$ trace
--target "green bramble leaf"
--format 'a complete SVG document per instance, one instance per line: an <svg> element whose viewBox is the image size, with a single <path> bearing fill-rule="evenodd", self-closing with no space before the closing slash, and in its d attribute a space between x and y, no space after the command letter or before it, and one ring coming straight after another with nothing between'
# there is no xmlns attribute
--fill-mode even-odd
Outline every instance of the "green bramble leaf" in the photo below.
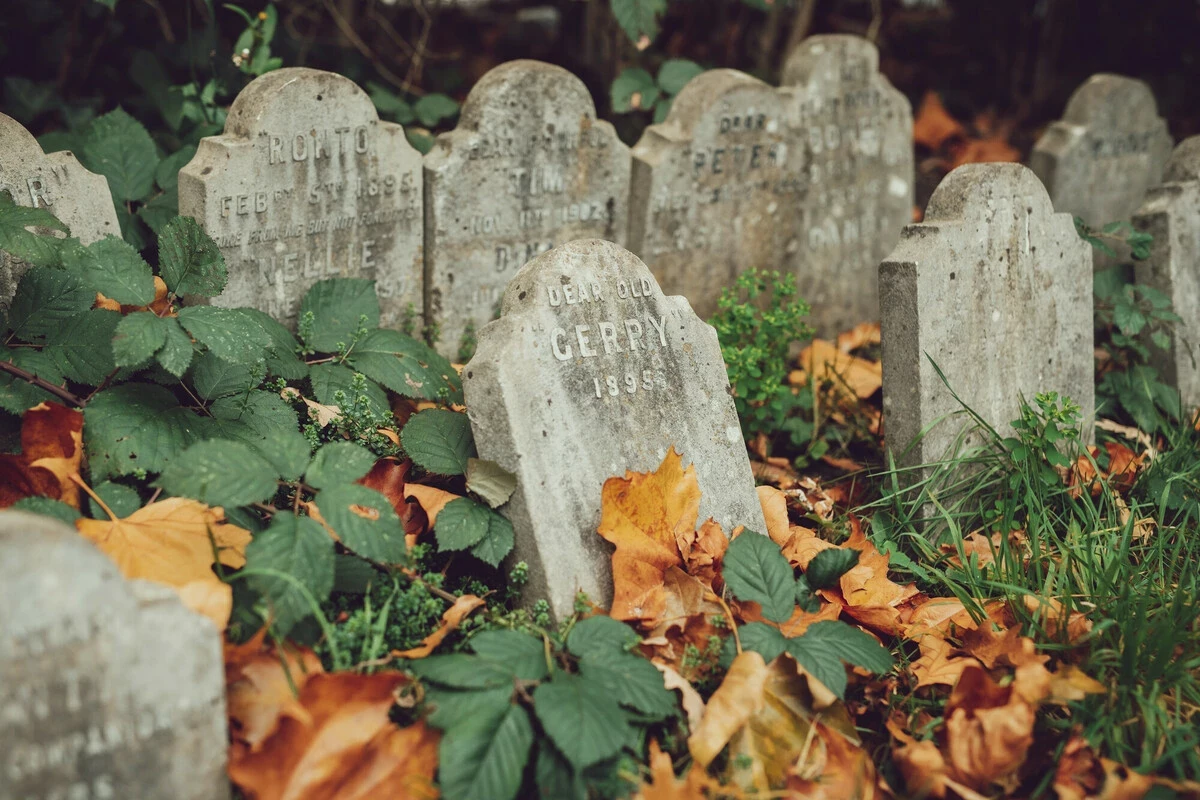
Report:
<svg viewBox="0 0 1200 800"><path fill-rule="evenodd" d="M296 411L278 395L272 392L253 390L248 392L220 397L208 408L213 420L213 435L242 442L268 461L281 477L289 481L297 480L309 464L311 449L307 439L299 430Z"/></svg>
<svg viewBox="0 0 1200 800"><path fill-rule="evenodd" d="M127 485L110 481L103 481L92 488L94 493L115 516L119 518L127 517L139 509L142 505L142 499L135 489ZM93 518L102 519L106 518L107 514L97 501L89 496L88 501L89 512Z"/></svg>
<svg viewBox="0 0 1200 800"><path fill-rule="evenodd" d="M191 381L197 395L204 400L214 400L221 397L248 392L259 384L263 378L261 365L231 362L219 357L211 351L206 351L197 357L192 368Z"/></svg>
<svg viewBox="0 0 1200 800"><path fill-rule="evenodd" d="M460 402L462 395L461 383L458 374L449 361L423 343L394 330L377 329L368 331L355 345L346 358L346 363L373 380L405 397L433 400L443 399L447 402Z"/></svg>
<svg viewBox="0 0 1200 800"><path fill-rule="evenodd" d="M319 281L312 285L302 299L299 314L302 318L311 311L314 320L307 332L306 345L319 352L337 352L339 344L348 348L360 326L360 318L366 317L365 326L368 330L378 328L380 319L379 304L375 293L374 282L366 279L332 278Z"/></svg>
<svg viewBox="0 0 1200 800"><path fill-rule="evenodd" d="M651 110L659 96L660 91L650 73L641 68L630 67L623 70L621 74L613 81L610 92L613 112L624 113L636 110Z"/></svg>
<svg viewBox="0 0 1200 800"><path fill-rule="evenodd" d="M128 367L137 366L146 362L164 345L167 333L168 321L149 311L140 311L124 316L116 327L115 334L112 340L112 348L114 361L117 366Z"/></svg>
<svg viewBox="0 0 1200 800"><path fill-rule="evenodd" d="M0 250L35 266L58 266L61 262L62 240L50 235L35 233L29 228L38 228L60 231L69 235L69 228L46 209L19 206L7 191L0 191Z"/></svg>
<svg viewBox="0 0 1200 800"><path fill-rule="evenodd" d="M508 665L486 659L480 656L455 653L444 655L436 655L413 661L408 665L409 669L425 682L455 689L491 689L505 686L511 691L515 674Z"/></svg>
<svg viewBox="0 0 1200 800"><path fill-rule="evenodd" d="M33 496L22 498L14 503L9 509L13 511L21 511L51 517L73 527L76 520L83 518L79 511L66 503L43 496Z"/></svg>
<svg viewBox="0 0 1200 800"><path fill-rule="evenodd" d="M316 495L315 502L322 516L344 545L357 555L377 563L388 564L401 562L407 554L403 528L390 502L379 492L357 484L346 484L324 489Z"/></svg>
<svg viewBox="0 0 1200 800"><path fill-rule="evenodd" d="M594 682L601 686L622 705L649 719L662 720L677 713L678 707L674 693L665 688L664 675L648 660L638 655L626 653L591 654L580 661L580 673L585 680Z"/></svg>
<svg viewBox="0 0 1200 800"><path fill-rule="evenodd" d="M84 132L82 147L77 156L86 168L107 178L110 191L118 203L141 200L151 193L159 160L154 142L139 122L119 107L114 110L93 120Z"/></svg>
<svg viewBox="0 0 1200 800"><path fill-rule="evenodd" d="M84 436L88 462L93 480L130 474L139 471L160 472L191 444L201 438L209 423L181 405L172 393L163 387L142 383L126 383L104 390L91 398L84 410Z"/></svg>
<svg viewBox="0 0 1200 800"><path fill-rule="evenodd" d="M468 800L510 800L517 797L534 740L534 731L527 711L519 705L508 704L501 715L475 715L447 730L439 745L439 772L442 791L446 797Z"/></svg>
<svg viewBox="0 0 1200 800"><path fill-rule="evenodd" d="M790 566L777 545L769 537L747 530L730 543L724 559L723 575L728 588L739 600L757 602L762 606L763 617L775 622L784 622L791 616L795 601L795 580Z"/></svg>
<svg viewBox="0 0 1200 800"><path fill-rule="evenodd" d="M425 707L431 710L427 718L430 725L444 731L449 730L470 719L502 714L511 703L512 691L512 683L509 677L506 685L502 684L494 688L473 690L469 689L451 689L436 685L425 679Z"/></svg>
<svg viewBox="0 0 1200 800"><path fill-rule="evenodd" d="M306 483L318 489L336 485L352 483L366 475L375 463L375 456L367 449L353 442L345 441L336 441L324 445L317 451L305 473Z"/></svg>
<svg viewBox="0 0 1200 800"><path fill-rule="evenodd" d="M136 250L121 238L110 235L89 245L65 248L63 255L63 264L66 269L80 277L89 287L122 304L141 306L149 305L155 298L155 290L151 268Z"/></svg>
<svg viewBox="0 0 1200 800"><path fill-rule="evenodd" d="M189 217L176 217L164 226L158 240L161 276L170 291L177 295L197 295L207 297L215 297L223 291L227 282L227 267L217 245L204 231L195 220Z"/></svg>
<svg viewBox="0 0 1200 800"><path fill-rule="evenodd" d="M493 566L497 566L513 545L513 532L511 522L490 509L468 498L459 498L447 504L438 515L434 530L440 552L471 549L473 554Z"/></svg>
<svg viewBox="0 0 1200 800"><path fill-rule="evenodd" d="M859 558L859 551L847 548L831 548L820 551L809 563L804 574L807 583L811 589L828 589L836 586L841 576L857 565Z"/></svg>
<svg viewBox="0 0 1200 800"><path fill-rule="evenodd" d="M59 328L47 336L47 346L42 352L52 357L64 376L73 381L96 387L117 368L113 357L112 342L117 326L123 318L118 312L99 309L90 309L71 317Z"/></svg>
<svg viewBox="0 0 1200 800"><path fill-rule="evenodd" d="M352 402L354 398L353 382L356 372L340 364L327 363L314 365L309 369L309 376L313 390L313 394L317 402L326 405L340 405ZM366 380L362 392L366 397L370 406L377 412L386 412L389 408L387 396L374 381ZM339 403L336 394L340 391L346 395L343 403Z"/></svg>
<svg viewBox="0 0 1200 800"><path fill-rule="evenodd" d="M620 709L615 698L599 683L569 673L558 672L551 681L538 685L533 694L534 710L546 733L565 758L578 770L614 755L631 736L628 721Z"/></svg>
<svg viewBox="0 0 1200 800"><path fill-rule="evenodd" d="M6 372L0 372L0 408L13 414L20 415L26 410L46 401L58 402L57 398L45 390ZM35 376L57 385L62 383L63 377L52 357L33 348L22 348L8 349L0 344L0 361L7 362Z"/></svg>
<svg viewBox="0 0 1200 800"><path fill-rule="evenodd" d="M764 662L768 664L787 649L788 641L783 635L778 628L759 622L752 622L738 627L738 633L743 650L749 650L759 653L762 657ZM732 644L732 636L728 641Z"/></svg>
<svg viewBox="0 0 1200 800"><path fill-rule="evenodd" d="M177 317L179 322L197 342L208 347L209 351L218 357L234 363L245 364L262 362L271 343L270 339L253 315L247 314L245 309L234 309L209 306L191 306L180 310Z"/></svg>
<svg viewBox="0 0 1200 800"><path fill-rule="evenodd" d="M213 506L235 507L268 500L276 493L278 475L268 462L243 443L224 439L208 439L191 445L165 467L155 484L173 495L192 498Z"/></svg>
<svg viewBox="0 0 1200 800"><path fill-rule="evenodd" d="M633 43L639 47L645 47L657 37L659 30L658 17L666 12L666 0L610 0L611 9L618 23ZM642 42L643 36L648 41Z"/></svg>
<svg viewBox="0 0 1200 800"><path fill-rule="evenodd" d="M194 353L194 346L191 338L178 322L178 320L171 318L168 323L164 344L157 354L157 359L160 365L169 373L177 378L182 377L191 363Z"/></svg>
<svg viewBox="0 0 1200 800"><path fill-rule="evenodd" d="M467 415L445 409L428 409L412 416L401 431L401 442L406 454L421 468L440 475L460 475L465 473L469 459L476 455Z"/></svg>
<svg viewBox="0 0 1200 800"><path fill-rule="evenodd" d="M847 681L843 661L876 673L882 673L890 670L894 663L892 655L868 634L855 627L839 621L828 620L814 623L801 636L787 640L787 650L801 666L822 683L840 699L844 698Z"/></svg>
<svg viewBox="0 0 1200 800"><path fill-rule="evenodd" d="M47 267L36 266L31 268L22 276L8 313L8 322L13 335L25 341L38 342L54 334L76 316L88 311L95 302L95 293L78 277L66 271Z"/></svg>
<svg viewBox="0 0 1200 800"><path fill-rule="evenodd" d="M430 93L419 98L412 107L414 114L424 127L429 128L435 127L444 120L452 119L459 114L459 104L447 95L439 93Z"/></svg>
<svg viewBox="0 0 1200 800"><path fill-rule="evenodd" d="M291 576L295 582L271 575L254 575L249 578L251 586L263 596L268 605L269 616L278 635L285 636L295 624L311 615L314 609L305 589L319 604L328 598L334 584L334 541L316 521L309 517L299 517L285 511L275 514L268 529L256 534L246 549L246 565L249 570L270 570Z"/></svg>
<svg viewBox="0 0 1200 800"><path fill-rule="evenodd" d="M627 652L640 641L640 636L626 624L606 615L596 615L578 621L572 628L567 638L567 648L573 654L581 658L596 655L603 655Z"/></svg>
<svg viewBox="0 0 1200 800"><path fill-rule="evenodd" d="M544 679L549 671L547 660L545 643L542 638L511 630L487 630L476 634L469 639L469 645L476 654L485 659L505 665L519 679L529 681L538 681Z"/></svg>
<svg viewBox="0 0 1200 800"><path fill-rule="evenodd" d="M668 95L677 95L689 81L705 71L700 65L688 59L669 59L662 64L657 75L657 84Z"/></svg>

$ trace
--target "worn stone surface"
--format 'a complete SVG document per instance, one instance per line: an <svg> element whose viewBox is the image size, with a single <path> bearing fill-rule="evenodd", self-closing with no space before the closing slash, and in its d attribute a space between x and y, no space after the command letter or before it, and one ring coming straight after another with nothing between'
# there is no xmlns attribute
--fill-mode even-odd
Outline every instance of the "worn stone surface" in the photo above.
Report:
<svg viewBox="0 0 1200 800"><path fill-rule="evenodd" d="M1141 81L1113 74L1093 75L1071 95L1062 120L1052 123L1036 144L1030 158L1030 166L1045 185L1055 209L1083 218L1090 226L1099 227L1113 221L1128 220L1141 203L1148 189L1159 183L1174 144L1164 120L1158 116L1155 100L1148 86ZM1113 260L1097 252L1096 269L1112 266Z"/></svg>
<svg viewBox="0 0 1200 800"><path fill-rule="evenodd" d="M596 237L624 244L627 234L630 150L618 139L611 124L597 119L594 103L584 83L561 67L530 60L517 60L493 68L470 90L456 130L440 135L425 161L426 234L426 318L438 331L438 351L456 358L467 334L495 318L503 289L521 266L536 255L569 240Z"/></svg>
<svg viewBox="0 0 1200 800"><path fill-rule="evenodd" d="M423 230L421 156L406 140L402 126L380 121L368 94L347 78L333 73L304 68L286 68L256 78L234 99L223 135L203 139L193 160L179 172L180 214L196 218L219 245L229 267L229 284L213 305L255 307L294 327L300 299L314 282L337 276L375 279L383 327L397 326L408 318L419 318L422 300Z"/></svg>
<svg viewBox="0 0 1200 800"><path fill-rule="evenodd" d="M0 592L0 795L0 800L54 799L165 798L184 800L227 800L229 793L225 767L227 740L220 635L208 620L184 608L172 589L140 581L126 582L111 561L69 526L45 517L3 510L0 514L0 560L6 572Z"/></svg>
<svg viewBox="0 0 1200 800"><path fill-rule="evenodd" d="M766 532L715 331L695 315L685 298L665 296L643 262L622 247L600 240L579 240L558 247L522 267L504 293L501 318L480 331L477 353L462 371L467 408L479 453L518 475L517 491L503 510L516 529L515 557L530 564L530 591L533 597L547 597L559 618L570 613L576 589L607 605L612 596L611 546L596 533L601 517L601 489L606 479L631 471L654 471L672 446L697 470L702 499L699 515L716 519L728 533L737 525Z"/></svg>
<svg viewBox="0 0 1200 800"><path fill-rule="evenodd" d="M1134 217L1134 226L1153 235L1150 258L1135 263L1136 282L1159 289L1170 298L1173 310L1183 319L1171 330L1171 345L1168 353L1152 347L1156 364L1167 381L1179 389L1185 412L1200 405L1200 136L1187 139L1176 148L1166 167L1163 185L1153 188Z"/></svg>
<svg viewBox="0 0 1200 800"><path fill-rule="evenodd" d="M20 206L45 208L68 226L72 235L87 245L108 235L120 236L121 232L106 178L83 168L72 153L65 151L46 154L33 136L17 121L0 112L0 191L7 191ZM6 306L11 301L20 278L29 266L25 263L0 251L0 306Z"/></svg>
<svg viewBox="0 0 1200 800"><path fill-rule="evenodd" d="M911 221L914 201L913 120L910 102L878 71L879 53L870 40L850 35L817 35L803 40L789 55L783 69L782 83L801 90L797 122L805 138L804 176L807 187L799 252L792 257L799 292L813 307L812 320L819 333L830 336L860 322L878 320L877 266L899 240L902 228Z"/></svg>
<svg viewBox="0 0 1200 800"><path fill-rule="evenodd" d="M884 411L887 445L898 457L927 425L942 420L900 460L907 465L928 464L942 458L968 421L931 364L932 358L961 399L988 423L1004 433L1018 414L1020 396L1032 402L1038 392L1055 391L1079 403L1088 422L1094 409L1092 271L1090 247L1077 235L1070 214L1055 213L1043 186L1029 169L1017 164L975 164L958 167L945 178L931 197L923 223L907 226L896 248L880 266Z"/></svg>

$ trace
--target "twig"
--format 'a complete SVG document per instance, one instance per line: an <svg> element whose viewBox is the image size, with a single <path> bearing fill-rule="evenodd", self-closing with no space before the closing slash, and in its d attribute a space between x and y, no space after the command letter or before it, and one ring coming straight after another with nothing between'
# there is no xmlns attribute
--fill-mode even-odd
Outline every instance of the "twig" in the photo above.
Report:
<svg viewBox="0 0 1200 800"><path fill-rule="evenodd" d="M65 389L36 376L8 361L0 361L0 372L6 372L39 388L78 408L83 408L87 403Z"/></svg>

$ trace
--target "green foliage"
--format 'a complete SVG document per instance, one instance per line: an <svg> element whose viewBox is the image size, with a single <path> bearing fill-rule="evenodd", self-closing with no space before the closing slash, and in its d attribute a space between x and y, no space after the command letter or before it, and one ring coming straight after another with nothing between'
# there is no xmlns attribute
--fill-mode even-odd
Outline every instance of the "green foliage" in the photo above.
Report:
<svg viewBox="0 0 1200 800"><path fill-rule="evenodd" d="M275 34L278 22L278 14L274 4L269 3L263 11L253 16L237 5L225 4L225 8L236 13L246 21L246 27L235 41L232 64L247 75L256 77L282 67L282 59L271 56L270 46Z"/></svg>
<svg viewBox="0 0 1200 800"><path fill-rule="evenodd" d="M701 66L687 59L667 59L660 67L656 78L643 68L629 66L613 81L610 91L612 110L617 113L627 113L635 111L654 111L654 122L659 123L665 120L675 97L690 80L704 71Z"/></svg>
<svg viewBox="0 0 1200 800"><path fill-rule="evenodd" d="M655 39L659 32L659 18L666 10L667 0L609 0L611 9L619 25L634 44L643 49Z"/></svg>
<svg viewBox="0 0 1200 800"><path fill-rule="evenodd" d="M440 552L469 549L473 555L494 567L511 551L514 543L514 534L511 522L483 504L477 503L473 499L464 497L456 499L447 504L438 515L434 530Z"/></svg>
<svg viewBox="0 0 1200 800"><path fill-rule="evenodd" d="M801 319L810 312L807 303L797 297L793 276L751 269L739 276L733 287L724 289L718 303L718 312L710 321L717 331L744 434L749 438L759 433L772 433L779 430L789 412L797 403L786 382L789 367L788 356L792 344L811 337L812 331Z"/></svg>
<svg viewBox="0 0 1200 800"><path fill-rule="evenodd" d="M470 459L475 455L469 422L465 414L443 409L429 409L411 416L401 434L401 441L406 453L416 465L430 472L442 475L465 475Z"/></svg>
<svg viewBox="0 0 1200 800"><path fill-rule="evenodd" d="M1011 423L1017 435L1003 440L1013 461L1033 474L1046 486L1056 486L1061 482L1055 468L1067 468L1071 463L1079 442L1080 407L1067 398L1060 398L1057 393L1038 393L1035 398L1036 408L1022 401L1020 418ZM1014 472L1014 481L1019 479L1020 472Z"/></svg>

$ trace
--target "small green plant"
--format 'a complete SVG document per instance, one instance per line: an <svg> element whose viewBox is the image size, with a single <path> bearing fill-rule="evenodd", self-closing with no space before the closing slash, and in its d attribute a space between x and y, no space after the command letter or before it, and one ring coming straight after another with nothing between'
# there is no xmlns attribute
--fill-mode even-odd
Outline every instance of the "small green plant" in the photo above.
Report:
<svg viewBox="0 0 1200 800"><path fill-rule="evenodd" d="M628 67L613 81L610 92L613 111L617 113L629 113L637 111L654 112L654 122L659 123L666 119L674 99L689 81L704 71L701 66L687 59L670 59L663 62L656 77L641 67Z"/></svg>
<svg viewBox="0 0 1200 800"><path fill-rule="evenodd" d="M1021 417L1011 423L1017 435L1002 440L1015 464L1026 466L1047 486L1056 486L1062 482L1055 468L1064 469L1070 466L1078 448L1081 407L1067 398L1060 398L1057 393L1038 393L1035 398L1036 408L1025 402L1021 402ZM1019 480L1020 472L1013 472L1013 480Z"/></svg>
<svg viewBox="0 0 1200 800"><path fill-rule="evenodd" d="M709 322L717 331L744 434L749 438L759 433L771 434L779 430L790 411L797 407L797 401L786 381L789 367L789 351L793 343L810 338L813 331L802 320L809 312L809 305L797 297L794 276L752 269L739 276L732 288L726 288L718 302L718 311Z"/></svg>
<svg viewBox="0 0 1200 800"><path fill-rule="evenodd" d="M234 4L225 4L225 8L236 13L243 18L247 26L238 37L234 45L232 59L234 66L246 75L257 77L282 67L282 58L271 56L271 43L274 38L278 22L278 12L273 3L268 3L264 10L254 15Z"/></svg>

